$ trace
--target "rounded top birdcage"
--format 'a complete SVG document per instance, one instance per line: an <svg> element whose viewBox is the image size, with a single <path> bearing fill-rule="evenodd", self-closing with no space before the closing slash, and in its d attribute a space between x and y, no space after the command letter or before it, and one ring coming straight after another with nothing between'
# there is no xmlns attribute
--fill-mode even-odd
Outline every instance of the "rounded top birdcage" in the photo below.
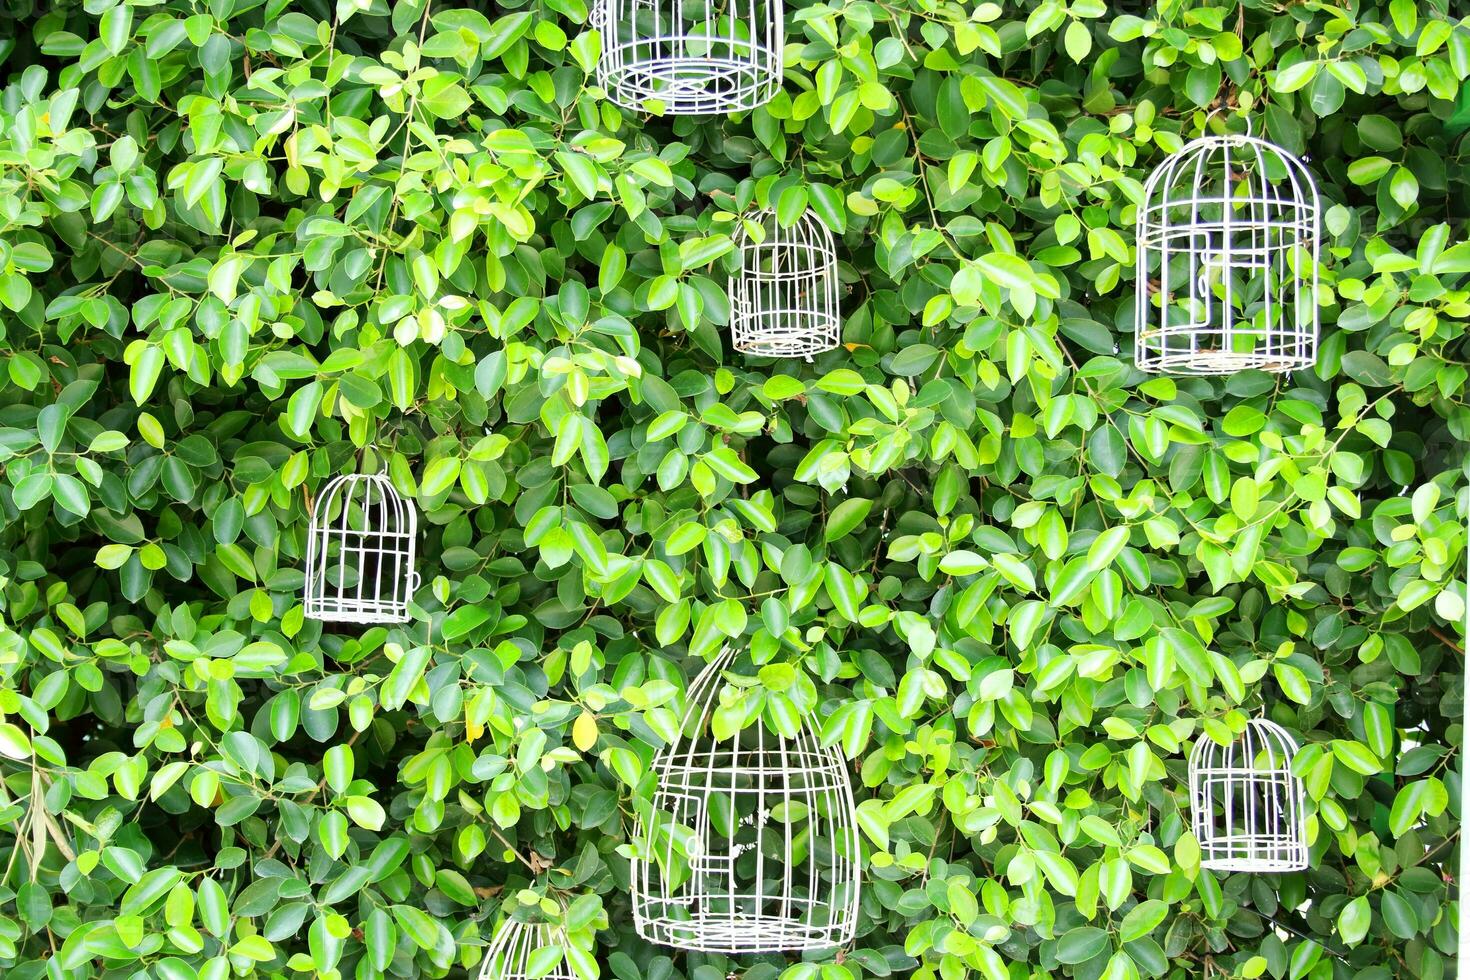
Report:
<svg viewBox="0 0 1470 980"><path fill-rule="evenodd" d="M747 111L769 102L781 88L784 39L784 5L780 0L595 0L591 23L603 37L596 78L613 102L632 111L643 111L648 100L658 100L667 114L708 114Z"/></svg>
<svg viewBox="0 0 1470 980"><path fill-rule="evenodd" d="M1220 871L1275 872L1302 870L1308 866L1303 783L1291 770L1298 748L1296 741L1279 725L1262 717L1248 720L1243 731L1225 746L1204 734L1196 741L1189 762L1192 828L1201 848L1201 866Z"/></svg>
<svg viewBox="0 0 1470 980"><path fill-rule="evenodd" d="M732 237L737 253L738 269L729 279L732 343L737 351L755 356L808 358L841 345L841 333L836 256L832 235L825 225L810 212L804 212L789 228L782 225L772 210L766 210L739 223Z"/></svg>
<svg viewBox="0 0 1470 980"><path fill-rule="evenodd" d="M822 745L806 719L791 740L768 732L760 721L731 738L717 739L711 730L714 714L724 701L738 700L741 691L725 682L735 654L728 650L703 669L689 689L687 709L678 737L655 754L652 767L658 783L651 810L640 811L631 878L635 924L641 937L666 945L707 952L740 953L820 950L849 943L855 933L859 883L859 846L850 777L839 753Z"/></svg>
<svg viewBox="0 0 1470 980"><path fill-rule="evenodd" d="M1280 373L1311 367L1316 361L1319 325L1317 301L1320 203L1315 183L1304 162L1285 150L1248 133L1204 137L1192 141L1158 167L1147 180L1137 216L1136 336L1135 361L1140 370L1156 373L1219 375L1252 369Z"/></svg>
<svg viewBox="0 0 1470 980"><path fill-rule="evenodd" d="M564 944L563 934L546 923L529 923L510 918L504 921L497 930L482 962L477 980L578 980L564 956L548 973L533 969L532 955L541 949Z"/></svg>
<svg viewBox="0 0 1470 980"><path fill-rule="evenodd" d="M417 525L417 513L412 503L402 498L385 475L342 475L329 482L315 501L309 528L306 579L305 616L321 621L360 623L394 623L408 621L408 604L420 580L415 568Z"/></svg>

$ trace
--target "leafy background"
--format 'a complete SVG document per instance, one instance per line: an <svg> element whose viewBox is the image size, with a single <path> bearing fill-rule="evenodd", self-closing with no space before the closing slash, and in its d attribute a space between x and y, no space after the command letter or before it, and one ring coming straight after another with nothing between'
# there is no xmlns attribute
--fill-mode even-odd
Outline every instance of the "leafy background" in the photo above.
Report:
<svg viewBox="0 0 1470 980"><path fill-rule="evenodd" d="M1449 1L1128 4L869 0L790 4L784 93L745 117L684 119L619 112L592 85L598 43L583 0L512 0L492 10L428 0L86 0L48 8L7 0L0 9L0 490L4 625L0 632L0 968L7 978L441 977L475 969L492 925L508 913L564 919L574 967L621 978L812 977L1440 977L1452 972L1467 515L1470 29ZM807 963L691 956L639 943L628 916L626 849L653 745L673 731L687 677L729 639L752 649L769 724L808 709L854 764L868 882L854 946ZM1132 223L1145 173L1203 127L1241 129L1246 119L1314 169L1326 200L1320 365L1290 378L1146 379L1132 370ZM1261 706L1303 739L1313 871L1272 878L1203 873L1182 812L1185 753L1202 732L1222 736ZM423 585L406 628L325 629L301 616L302 565L309 500L334 473L385 469L423 513ZM733 217L770 204L788 219L809 207L839 234L846 346L811 363L746 361L723 345Z"/></svg>

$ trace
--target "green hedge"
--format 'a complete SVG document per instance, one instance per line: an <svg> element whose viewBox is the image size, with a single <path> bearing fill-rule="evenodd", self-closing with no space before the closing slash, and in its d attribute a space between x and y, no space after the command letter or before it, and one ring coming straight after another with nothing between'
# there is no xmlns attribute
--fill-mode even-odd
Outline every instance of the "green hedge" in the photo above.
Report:
<svg viewBox="0 0 1470 980"><path fill-rule="evenodd" d="M0 508L0 773L0 970L7 978L442 977L473 970L499 917L538 902L572 926L572 964L618 978L1107 977L1439 978L1452 972L1468 475L1470 29L1451 0L1118 4L1099 1L792 0L784 92L744 118L663 118L619 112L592 85L598 46L583 0L511 0L487 13L439 0L66 0L53 9L0 0ZM691 671L729 640L752 649L769 720L807 708L854 765L867 884L853 947L804 963L691 956L645 945L631 931L627 848L654 745L673 731ZM1132 223L1146 172L1204 126L1254 129L1307 158L1325 194L1321 363L1291 378L1147 379L1132 369ZM1298 764L1311 800L1312 871L1271 878L1200 872L1182 788L1187 748L1261 706L1307 742ZM411 626L353 630L304 621L300 600L308 502L333 474L383 469L418 503L424 556ZM846 346L811 363L746 361L724 343L733 217L763 207L817 213L839 236Z"/></svg>

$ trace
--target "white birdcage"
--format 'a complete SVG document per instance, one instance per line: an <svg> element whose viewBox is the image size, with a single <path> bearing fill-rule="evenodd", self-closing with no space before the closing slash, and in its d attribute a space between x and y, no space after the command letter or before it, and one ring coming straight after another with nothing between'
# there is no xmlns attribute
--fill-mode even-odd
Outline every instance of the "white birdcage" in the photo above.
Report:
<svg viewBox="0 0 1470 980"><path fill-rule="evenodd" d="M1308 867L1303 783L1290 769L1299 746L1281 726L1263 718L1249 720L1242 734L1226 747L1203 734L1197 741L1189 759L1189 783L1193 832L1200 845L1202 867L1221 871L1282 872L1302 870Z"/></svg>
<svg viewBox="0 0 1470 980"><path fill-rule="evenodd" d="M781 0L595 0L591 23L602 36L601 54L597 67L597 81L616 105L641 112L647 99L661 101L665 113L687 115L730 113L751 110L771 100L781 88L784 39L784 6Z"/></svg>
<svg viewBox="0 0 1470 980"><path fill-rule="evenodd" d="M415 569L417 514L412 503L402 498L385 475L344 475L331 480L314 503L309 531L306 577L305 616L322 621L357 623L396 623L408 621L408 604L420 580Z"/></svg>
<svg viewBox="0 0 1470 980"><path fill-rule="evenodd" d="M651 819L640 816L631 879L636 929L647 940L688 950L735 953L820 950L848 943L855 933L859 885L859 845L850 779L839 753L822 745L805 719L795 739L769 734L759 722L731 739L717 740L709 730L734 655L728 650L701 671L688 692L688 706L679 737L656 753L651 766L658 780Z"/></svg>
<svg viewBox="0 0 1470 980"><path fill-rule="evenodd" d="M1319 196L1312 176L1300 158L1248 133L1205 137L1190 142L1155 170L1145 185L1137 221L1136 365L1145 372L1219 376L1251 369L1282 373L1314 366L1318 341Z"/></svg>
<svg viewBox="0 0 1470 980"><path fill-rule="evenodd" d="M784 228L769 209L740 224L733 236L739 262L738 271L729 278L732 341L735 349L747 354L771 357L806 357L838 347L841 340L837 266L832 235L823 223L807 212L791 228Z"/></svg>
<svg viewBox="0 0 1470 980"><path fill-rule="evenodd" d="M545 923L527 923L508 918L500 926L486 953L478 976L480 980L563 980L578 980L564 957L548 972L544 973L532 971L532 956L537 950L554 946L564 946L563 935Z"/></svg>

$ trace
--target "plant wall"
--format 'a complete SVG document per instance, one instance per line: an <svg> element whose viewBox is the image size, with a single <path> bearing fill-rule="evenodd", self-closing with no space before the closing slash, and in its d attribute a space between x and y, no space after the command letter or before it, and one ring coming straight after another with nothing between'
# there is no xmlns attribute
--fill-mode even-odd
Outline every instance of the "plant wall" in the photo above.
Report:
<svg viewBox="0 0 1470 980"><path fill-rule="evenodd" d="M956 3L943 0L792 0L782 94L745 116L680 118L619 111L592 82L600 44L583 0L336 0L4 0L0 10L0 869L0 970L7 978L458 977L476 969L492 926L513 909L563 922L570 967L615 978L1379 978L1453 976L1470 442L1470 192L1470 26L1451 0ZM652 795L651 753L673 734L692 673L729 642L761 664L742 723L788 728L808 712L853 766L865 882L857 940L805 961L689 955L638 940L626 896L633 820ZM1323 191L1322 350L1315 371L1208 379L1146 377L1133 369L1133 221L1147 172L1201 131L1239 131L1252 129L1305 158ZM1263 711L1301 738L1313 869L1279 877L1202 872L1183 785L1188 747ZM334 474L384 471L421 512L421 586L404 627L326 627L302 616L309 504ZM845 345L810 362L748 359L728 349L726 281L737 215L817 215L838 239Z"/></svg>

